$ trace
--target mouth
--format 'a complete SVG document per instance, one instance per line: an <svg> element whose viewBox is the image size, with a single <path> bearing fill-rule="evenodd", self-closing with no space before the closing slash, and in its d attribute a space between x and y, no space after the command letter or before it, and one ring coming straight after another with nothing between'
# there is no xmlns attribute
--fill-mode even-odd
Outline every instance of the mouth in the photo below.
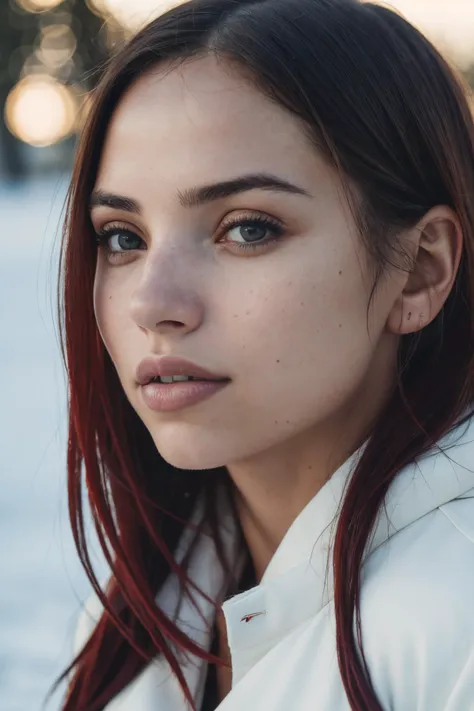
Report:
<svg viewBox="0 0 474 711"><path fill-rule="evenodd" d="M210 398L224 389L231 381L230 379L218 380L207 380L190 377L182 377L178 380L174 380L174 376L156 376L140 388L142 400L149 409L158 412L171 412L188 408ZM165 381L171 379L171 383Z"/></svg>
<svg viewBox="0 0 474 711"><path fill-rule="evenodd" d="M214 379L198 378L200 377L180 375L182 376L157 376L150 379L145 385L152 383L169 384L184 382L227 382L231 380L228 378Z"/></svg>
<svg viewBox="0 0 474 711"><path fill-rule="evenodd" d="M193 362L183 358L164 356L158 357L152 356L142 360L136 371L135 378L137 384L141 386L145 386L153 382L160 384L171 384L175 382L225 382L231 379L218 372L213 372Z"/></svg>

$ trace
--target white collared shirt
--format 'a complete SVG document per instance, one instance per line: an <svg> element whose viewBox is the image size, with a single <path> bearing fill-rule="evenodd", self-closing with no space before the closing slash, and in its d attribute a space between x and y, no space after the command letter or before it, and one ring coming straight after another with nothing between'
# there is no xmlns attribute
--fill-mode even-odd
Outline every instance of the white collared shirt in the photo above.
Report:
<svg viewBox="0 0 474 711"><path fill-rule="evenodd" d="M474 418L443 439L443 448L448 447L448 457L436 450L399 472L391 486L367 548L366 560L362 569L361 612L364 650L374 688L384 711L474 711ZM232 662L232 689L218 707L219 711L350 711L337 663L332 571L329 560L338 511L345 488L361 450L347 460L307 505L290 527L258 585L225 601L223 607ZM190 711L179 685L164 659L156 659L108 705L104 711ZM189 574L205 593L215 598L224 578L212 541L203 536L191 560ZM210 650L214 608L203 599L200 604L207 626L189 602L184 601L179 618L179 626L205 650ZM182 668L198 708L202 701L208 663L198 660ZM75 643L78 650L86 640L100 614L100 604L92 597L80 620ZM158 595L157 604L171 615L177 598L176 581L169 579Z"/></svg>

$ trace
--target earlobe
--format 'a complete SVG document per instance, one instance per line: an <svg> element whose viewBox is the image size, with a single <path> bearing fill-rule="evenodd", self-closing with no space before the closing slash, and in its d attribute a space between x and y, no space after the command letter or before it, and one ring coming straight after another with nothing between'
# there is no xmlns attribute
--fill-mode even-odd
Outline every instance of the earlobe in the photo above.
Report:
<svg viewBox="0 0 474 711"><path fill-rule="evenodd" d="M394 303L387 320L387 329L398 336L418 332L435 319L441 311L453 288L461 259L463 243L462 229L458 217L449 206L436 206L427 213L410 234L411 238L418 241L413 267L401 292Z"/></svg>
<svg viewBox="0 0 474 711"><path fill-rule="evenodd" d="M392 308L387 321L387 330L393 334L398 335L406 335L410 333L415 333L421 330L428 322L435 318L428 318L420 302L424 301L424 295L420 295L417 299L408 299L402 294Z"/></svg>

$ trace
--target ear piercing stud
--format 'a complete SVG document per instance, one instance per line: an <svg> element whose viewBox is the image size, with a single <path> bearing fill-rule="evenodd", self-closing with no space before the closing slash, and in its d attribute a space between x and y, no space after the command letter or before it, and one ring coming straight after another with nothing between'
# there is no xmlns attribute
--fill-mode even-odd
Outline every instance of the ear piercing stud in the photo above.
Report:
<svg viewBox="0 0 474 711"><path fill-rule="evenodd" d="M424 314L420 312L419 328L422 328L424 324ZM407 321L410 321L412 316L412 312L408 312L407 317Z"/></svg>

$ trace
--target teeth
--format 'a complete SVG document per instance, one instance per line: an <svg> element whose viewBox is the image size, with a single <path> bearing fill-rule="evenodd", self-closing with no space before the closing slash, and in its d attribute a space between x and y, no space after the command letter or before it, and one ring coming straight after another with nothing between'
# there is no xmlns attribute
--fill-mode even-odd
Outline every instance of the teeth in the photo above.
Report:
<svg viewBox="0 0 474 711"><path fill-rule="evenodd" d="M175 382L187 381L196 380L192 376L180 375L175 375L171 376L159 376L152 381L155 382L170 383Z"/></svg>

